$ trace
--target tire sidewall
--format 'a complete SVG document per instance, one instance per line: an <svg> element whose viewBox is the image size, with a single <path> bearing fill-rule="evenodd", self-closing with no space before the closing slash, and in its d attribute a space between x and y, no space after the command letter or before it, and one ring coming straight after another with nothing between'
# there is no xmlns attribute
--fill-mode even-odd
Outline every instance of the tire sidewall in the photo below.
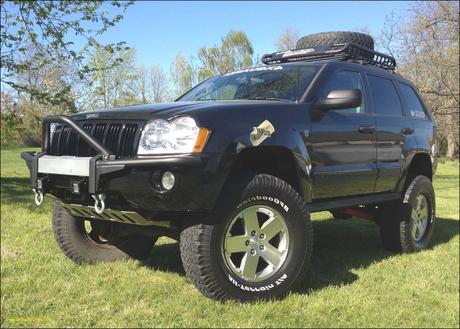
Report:
<svg viewBox="0 0 460 329"><path fill-rule="evenodd" d="M222 217L222 221L214 226L211 242L211 262L217 277L231 295L236 296L241 300L251 300L259 298L271 298L277 296L283 295L295 281L305 262L308 254L306 239L307 238L305 214L301 211L295 201L279 189L269 188L261 186L255 186L246 190L241 199L229 209L225 213ZM223 248L224 238L228 227L235 216L245 208L256 205L267 206L276 210L284 217L289 236L289 242L288 253L282 266L271 276L265 280L258 282L250 282L237 277L228 267L223 252Z"/></svg>
<svg viewBox="0 0 460 329"><path fill-rule="evenodd" d="M408 206L406 209L405 220L400 225L407 225L406 236L402 238L409 242L413 250L418 251L426 248L430 242L432 236L435 220L435 197L433 188L431 182L428 178L421 176L416 177L406 193L404 201ZM420 194L426 197L428 209L428 218L427 227L422 238L418 241L413 239L411 230L412 228L412 222L411 215L416 199Z"/></svg>

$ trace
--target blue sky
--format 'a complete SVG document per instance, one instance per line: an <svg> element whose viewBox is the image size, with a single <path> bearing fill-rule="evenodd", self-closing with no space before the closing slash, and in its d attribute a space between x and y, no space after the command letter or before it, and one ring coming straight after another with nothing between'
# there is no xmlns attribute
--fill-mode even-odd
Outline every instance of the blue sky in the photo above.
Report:
<svg viewBox="0 0 460 329"><path fill-rule="evenodd" d="M374 34L378 34L382 27L386 15L393 11L398 15L404 15L409 4L401 1L371 1L367 2L329 1L322 2L276 1L233 2L229 1L215 2L206 1L194 2L168 2L138 1L127 9L123 20L101 37L100 41L113 42L126 41L128 45L137 49L137 62L148 66L155 63L169 73L170 65L179 51L187 57L196 55L198 49L203 46L212 46L220 43L221 38L231 30L244 30L254 45L255 54L261 55L275 51L274 44L277 37L285 27L298 30L301 36L322 31L351 30L365 26Z"/></svg>

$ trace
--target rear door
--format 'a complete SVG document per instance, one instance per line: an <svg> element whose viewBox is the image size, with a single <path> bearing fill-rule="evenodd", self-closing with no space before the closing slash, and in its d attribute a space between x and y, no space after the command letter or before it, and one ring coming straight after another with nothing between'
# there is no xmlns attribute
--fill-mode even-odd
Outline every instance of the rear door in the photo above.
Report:
<svg viewBox="0 0 460 329"><path fill-rule="evenodd" d="M435 141L434 139L436 135L435 126L428 111L424 105L419 95L412 85L399 81L399 88L405 105L406 111L412 119L413 128L418 150L424 151L428 151L431 157L433 165L435 162L435 152L434 145Z"/></svg>
<svg viewBox="0 0 460 329"><path fill-rule="evenodd" d="M312 169L313 199L319 199L355 195L373 193L376 177L376 140L374 116L368 111L367 98L362 76L360 72L348 69L339 69L329 77L320 93L322 97L327 96L330 91L340 89L360 89L363 95L362 106L355 108L327 111L322 118L312 123L309 141L309 152L312 162Z"/></svg>
<svg viewBox="0 0 460 329"><path fill-rule="evenodd" d="M397 190L402 174L402 169L406 160L407 155L406 150L416 146L416 142L414 136L414 130L411 119L404 111L400 95L398 92L394 79L390 77L367 74L367 79L371 96L372 104L375 113L377 132L377 169L378 169L375 192L393 192Z"/></svg>

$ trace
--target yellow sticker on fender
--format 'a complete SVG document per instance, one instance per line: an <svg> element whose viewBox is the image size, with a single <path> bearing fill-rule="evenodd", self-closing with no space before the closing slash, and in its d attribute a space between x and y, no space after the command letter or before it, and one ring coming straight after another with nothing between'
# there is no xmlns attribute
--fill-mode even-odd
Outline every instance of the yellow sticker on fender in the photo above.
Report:
<svg viewBox="0 0 460 329"><path fill-rule="evenodd" d="M266 138L271 137L271 136L275 131L274 127L273 126L270 121L266 120L265 121L261 123L258 127L253 127L253 130L250 135L250 139L253 146L257 146L263 142Z"/></svg>

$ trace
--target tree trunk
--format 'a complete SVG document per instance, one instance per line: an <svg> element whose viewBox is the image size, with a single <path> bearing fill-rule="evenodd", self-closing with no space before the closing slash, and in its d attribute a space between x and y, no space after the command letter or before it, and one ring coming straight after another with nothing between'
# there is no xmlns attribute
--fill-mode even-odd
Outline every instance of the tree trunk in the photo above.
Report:
<svg viewBox="0 0 460 329"><path fill-rule="evenodd" d="M454 159L456 155L457 151L456 143L455 139L449 136L448 138L447 136L447 151L446 156L451 159Z"/></svg>

